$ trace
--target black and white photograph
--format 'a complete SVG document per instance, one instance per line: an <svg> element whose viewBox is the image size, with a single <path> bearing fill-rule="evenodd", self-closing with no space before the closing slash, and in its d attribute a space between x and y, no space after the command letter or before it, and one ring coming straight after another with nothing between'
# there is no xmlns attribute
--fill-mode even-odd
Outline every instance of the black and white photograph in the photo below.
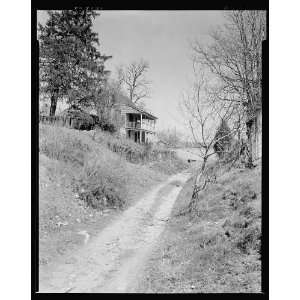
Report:
<svg viewBox="0 0 300 300"><path fill-rule="evenodd" d="M37 197L33 204L34 236L34 293L78 293L99 294L103 293L180 294L242 294L268 296L268 191L268 169L264 167L268 157L268 9L171 10L121 10L78 6L67 9L35 10L34 28L35 70L36 104L36 137Z"/></svg>

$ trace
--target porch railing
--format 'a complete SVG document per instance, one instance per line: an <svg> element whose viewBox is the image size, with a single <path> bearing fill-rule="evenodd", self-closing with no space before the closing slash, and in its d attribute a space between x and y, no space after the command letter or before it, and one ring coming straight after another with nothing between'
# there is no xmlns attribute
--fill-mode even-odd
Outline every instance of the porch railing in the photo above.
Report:
<svg viewBox="0 0 300 300"><path fill-rule="evenodd" d="M127 121L126 123L126 127L128 128L137 129L143 129L147 130L154 131L155 129L154 125L151 125L143 122L142 124L139 122L131 122Z"/></svg>
<svg viewBox="0 0 300 300"><path fill-rule="evenodd" d="M131 122L127 121L126 123L126 127L136 129L141 129L141 124L138 122Z"/></svg>

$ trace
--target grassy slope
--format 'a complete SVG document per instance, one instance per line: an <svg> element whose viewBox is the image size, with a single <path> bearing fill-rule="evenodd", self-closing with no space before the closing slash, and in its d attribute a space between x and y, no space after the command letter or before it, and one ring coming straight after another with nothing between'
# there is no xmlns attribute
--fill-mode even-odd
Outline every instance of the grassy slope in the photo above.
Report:
<svg viewBox="0 0 300 300"><path fill-rule="evenodd" d="M189 293L236 292L260 292L261 280L260 246L261 222L261 172L259 167L253 170L232 170L219 177L216 184L211 185L198 197L197 201L191 203L192 180L189 181L180 194L172 212L172 217L161 237L161 242L154 252L145 268L145 273L139 284L138 292L155 292L168 293L185 292Z"/></svg>
<svg viewBox="0 0 300 300"><path fill-rule="evenodd" d="M84 237L77 232L81 230L86 230L93 236L113 218L118 216L118 207L125 208L135 201L138 197L152 186L164 180L170 172L169 168L160 172L145 165L135 164L130 163L115 153L111 152L106 146L93 140L91 136L86 133L70 129L44 125L40 125L39 162L39 211L40 245L40 264L47 264L83 243Z"/></svg>

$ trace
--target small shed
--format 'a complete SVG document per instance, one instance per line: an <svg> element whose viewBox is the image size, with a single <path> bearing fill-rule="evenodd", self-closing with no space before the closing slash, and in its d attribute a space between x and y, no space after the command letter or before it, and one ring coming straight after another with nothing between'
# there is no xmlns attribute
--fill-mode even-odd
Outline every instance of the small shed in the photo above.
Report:
<svg viewBox="0 0 300 300"><path fill-rule="evenodd" d="M66 120L67 126L75 129L84 130L92 130L97 122L97 116L94 116L88 113L77 107L73 106L61 112L58 116L65 120Z"/></svg>

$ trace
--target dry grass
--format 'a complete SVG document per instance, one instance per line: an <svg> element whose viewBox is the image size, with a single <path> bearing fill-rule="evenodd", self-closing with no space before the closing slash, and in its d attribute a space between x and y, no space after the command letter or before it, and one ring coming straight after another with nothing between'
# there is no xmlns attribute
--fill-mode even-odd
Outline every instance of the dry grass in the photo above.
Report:
<svg viewBox="0 0 300 300"><path fill-rule="evenodd" d="M190 167L188 163L183 161L176 156L172 157L174 156L170 157L169 157L164 160L160 161L155 161L148 164L149 168L155 171L170 175L184 170Z"/></svg>
<svg viewBox="0 0 300 300"><path fill-rule="evenodd" d="M131 140L124 137L113 134L108 133L100 130L96 130L87 133L92 136L94 140L103 145L105 145L112 151L118 154L123 157L127 160L133 163L139 163L146 164L150 162L161 162L166 160L170 160L177 161L179 160L174 151L169 149L164 148L156 145L150 144L138 144ZM161 169L162 173L164 170L162 167ZM169 174L169 170L165 173Z"/></svg>
<svg viewBox="0 0 300 300"><path fill-rule="evenodd" d="M187 185L179 196L172 213L173 217L162 237L163 243L157 248L148 265L146 274L141 283L141 292L160 292L164 293L181 292L219 293L226 292L261 292L261 270L260 251L261 229L261 172L259 167L254 170L239 170L235 169L224 173L217 179L217 183L209 185L194 201L190 201L191 197L192 179Z"/></svg>
<svg viewBox="0 0 300 300"><path fill-rule="evenodd" d="M145 185L144 180L152 179L159 175L144 166L133 165L121 157L112 152L104 145L95 141L88 135L75 130L51 126L40 125L40 142L39 149L41 154L43 154L54 161L58 161L65 164L63 168L66 172L65 176L69 179L68 183L74 192L91 207L98 208L110 206L115 207L121 207L128 199L133 186Z"/></svg>
<svg viewBox="0 0 300 300"><path fill-rule="evenodd" d="M76 231L90 225L99 228L106 210L110 209L110 214L116 214L118 208L124 208L128 206L152 186L165 179L169 170L162 172L151 170L148 166L130 163L123 157L109 150L106 143L96 142L88 133L66 128L40 124L39 150L40 154L39 165L39 212L40 234L40 264L47 264L57 256L77 246L82 242ZM94 230L91 226L90 230Z"/></svg>

